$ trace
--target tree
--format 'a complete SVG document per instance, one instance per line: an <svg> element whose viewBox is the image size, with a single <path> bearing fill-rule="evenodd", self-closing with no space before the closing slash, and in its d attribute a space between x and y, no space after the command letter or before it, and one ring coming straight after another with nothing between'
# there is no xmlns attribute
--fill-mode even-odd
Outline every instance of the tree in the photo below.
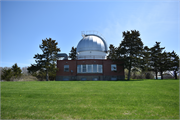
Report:
<svg viewBox="0 0 180 120"><path fill-rule="evenodd" d="M151 69L150 65L151 53L151 49L147 46L146 45L143 49L143 56L142 63L140 67L142 71L145 75L145 78L148 79L152 78L152 75L150 71L151 71L150 67Z"/></svg>
<svg viewBox="0 0 180 120"><path fill-rule="evenodd" d="M55 71L58 69L55 67L55 63L57 59L57 53L60 52L60 48L57 48L57 44L59 44L54 40L50 39L52 38L47 39L47 38L44 40L42 40L42 44L40 45L39 46L43 53L44 54L38 54L38 53L33 57L37 60L35 60L36 64L33 64L29 67L28 68L29 73L36 75L37 75L37 71L39 71L39 73L44 72L46 72L46 81L50 80L49 79L49 72L51 71Z"/></svg>
<svg viewBox="0 0 180 120"><path fill-rule="evenodd" d="M150 59L151 55L150 57L151 53L150 48L147 46L145 46L143 50L143 57L142 61L143 59L143 64L141 66L142 71L144 72L148 72L150 69Z"/></svg>
<svg viewBox="0 0 180 120"><path fill-rule="evenodd" d="M13 72L11 68L5 68L7 67L3 68L2 67L1 79L4 80L10 81L10 79L13 75Z"/></svg>
<svg viewBox="0 0 180 120"><path fill-rule="evenodd" d="M159 54L160 55L161 54L163 49L165 49L165 46L164 48L160 48L160 42L156 42L156 43L151 49L150 47L151 51L151 55L149 56L151 56L150 60L150 64L151 68L150 67L151 71L154 71L156 75L156 79L157 79L157 75L159 67L159 64L158 64L160 60Z"/></svg>
<svg viewBox="0 0 180 120"><path fill-rule="evenodd" d="M76 48L72 47L71 52L70 50L69 57L73 60L74 60L78 57L77 56Z"/></svg>
<svg viewBox="0 0 180 120"><path fill-rule="evenodd" d="M109 51L109 53L107 57L107 59L115 60L118 59L117 50L117 48L111 44L110 43L109 49L108 53Z"/></svg>
<svg viewBox="0 0 180 120"><path fill-rule="evenodd" d="M124 59L125 63L125 68L127 68L129 72L128 73L128 80L130 79L131 69L132 67L137 68L135 67L139 68L142 61L142 57L143 43L139 37L140 35L139 31L134 30L130 30L132 31L123 32L123 40L120 45L118 49L120 56L121 57Z"/></svg>
<svg viewBox="0 0 180 120"><path fill-rule="evenodd" d="M170 53L164 52L163 53L159 53L158 56L157 67L158 65L158 71L159 71L161 75L161 79L163 79L163 72L169 70L171 66L170 55Z"/></svg>
<svg viewBox="0 0 180 120"><path fill-rule="evenodd" d="M23 75L28 75L28 71L27 68L29 67L22 67L22 70L21 68L22 72Z"/></svg>
<svg viewBox="0 0 180 120"><path fill-rule="evenodd" d="M180 60L178 55L173 51L170 53L171 57L171 68L170 69L174 72L174 76L176 80L177 78L177 72L179 69L179 64Z"/></svg>
<svg viewBox="0 0 180 120"><path fill-rule="evenodd" d="M16 62L12 67L13 68L11 68L13 72L13 76L16 78L21 76L22 75L21 72L22 72L20 68L20 66L19 68Z"/></svg>

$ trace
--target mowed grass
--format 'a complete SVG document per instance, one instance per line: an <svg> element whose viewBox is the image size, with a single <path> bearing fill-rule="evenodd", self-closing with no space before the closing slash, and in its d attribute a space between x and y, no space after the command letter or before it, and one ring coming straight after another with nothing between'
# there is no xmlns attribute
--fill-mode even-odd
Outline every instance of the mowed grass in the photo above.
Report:
<svg viewBox="0 0 180 120"><path fill-rule="evenodd" d="M133 80L131 81L65 81L39 82L35 81L27 82L1 82L1 119L179 119L179 80Z"/></svg>

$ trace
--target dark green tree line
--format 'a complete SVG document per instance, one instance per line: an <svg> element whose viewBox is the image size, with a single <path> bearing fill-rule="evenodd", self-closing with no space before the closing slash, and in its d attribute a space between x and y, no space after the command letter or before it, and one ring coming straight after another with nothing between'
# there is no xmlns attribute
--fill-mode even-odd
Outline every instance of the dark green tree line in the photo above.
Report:
<svg viewBox="0 0 180 120"><path fill-rule="evenodd" d="M111 59L116 61L123 60L124 62L124 66L127 70L128 68L128 80L130 79L131 71L135 71L134 74L137 70L139 71L140 70L144 73L146 74L152 71L155 73L156 78L157 80L157 75L159 71L161 75L161 79L163 79L163 72L168 71L174 71L174 76L176 80L177 78L177 73L179 70L179 57L174 51L172 52L168 52L162 51L166 48L164 47L160 47L160 42L156 42L154 46L150 48L147 46L143 47L143 43L141 40L139 31L134 30L130 30L132 31L123 32L123 39L119 47L116 47L112 45L109 46L109 53L107 57L109 59Z"/></svg>
<svg viewBox="0 0 180 120"><path fill-rule="evenodd" d="M16 62L11 68L6 68L8 67L2 68L1 77L1 79L4 80L11 81L9 80L13 77L14 78L18 78L22 75L21 71L22 72L20 68L20 66L19 68Z"/></svg>

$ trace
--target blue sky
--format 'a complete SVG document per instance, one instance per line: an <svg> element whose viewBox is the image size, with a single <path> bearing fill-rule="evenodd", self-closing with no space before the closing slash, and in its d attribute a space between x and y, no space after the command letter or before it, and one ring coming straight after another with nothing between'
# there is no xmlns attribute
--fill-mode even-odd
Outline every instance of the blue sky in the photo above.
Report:
<svg viewBox="0 0 180 120"><path fill-rule="evenodd" d="M58 46L61 50L61 53L69 53L73 45L75 48L82 37L80 31L88 31L92 30L99 31L106 39L108 46L112 44L117 47L121 43L122 39L122 32L129 30L138 30L141 34L140 36L144 44L145 45L151 47L155 44L156 41L161 42L161 46L164 47L167 52L172 52L173 50L177 53L180 54L178 47L179 43L179 29L180 27L178 21L180 20L178 11L180 11L180 1L176 0L145 0L147 1L139 0L106 0L91 1L79 0L71 1L73 0L64 1L66 0L44 1L1 1L1 21L0 60L0 67L10 67L16 63L21 67L29 66L35 62L34 55L38 53L42 53L39 46L42 42L42 39L48 38L50 37L58 42Z"/></svg>

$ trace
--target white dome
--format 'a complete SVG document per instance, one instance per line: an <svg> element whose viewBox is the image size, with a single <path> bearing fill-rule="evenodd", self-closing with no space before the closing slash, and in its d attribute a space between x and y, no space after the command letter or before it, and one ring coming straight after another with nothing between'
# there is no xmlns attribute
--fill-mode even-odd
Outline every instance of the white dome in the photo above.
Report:
<svg viewBox="0 0 180 120"><path fill-rule="evenodd" d="M78 44L77 47L77 52L90 51L100 51L107 52L107 45L105 41L105 39L104 41L101 37L94 35L87 35L82 39L81 40Z"/></svg>
<svg viewBox="0 0 180 120"><path fill-rule="evenodd" d="M106 59L107 47L107 45L104 39L101 37L97 35L93 34L87 34L89 35L84 35L80 42L78 43L77 48L77 58L80 59Z"/></svg>

